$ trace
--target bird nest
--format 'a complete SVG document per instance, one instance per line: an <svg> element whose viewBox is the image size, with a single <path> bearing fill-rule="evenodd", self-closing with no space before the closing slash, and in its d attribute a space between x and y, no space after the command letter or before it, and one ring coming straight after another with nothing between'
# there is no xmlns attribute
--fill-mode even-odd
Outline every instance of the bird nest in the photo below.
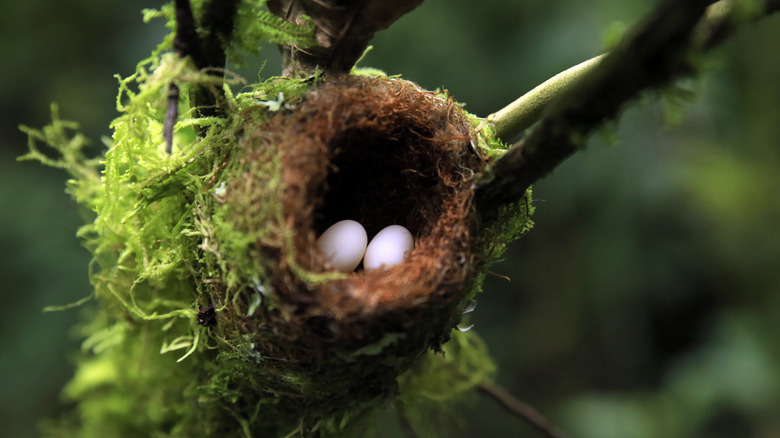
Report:
<svg viewBox="0 0 780 438"><path fill-rule="evenodd" d="M245 130L235 162L240 163L223 174L227 185L221 207L226 210L223 227L255 238L244 249L257 264L259 273L252 284L236 291L216 288L213 295L217 303L229 303L228 309L217 318L222 329L250 335L253 355L264 358L264 386L257 389L279 395L298 406L327 406L333 409L395 392L395 378L429 348L439 349L459 320L465 298L472 290L477 266L482 262L475 256L477 217L472 207L474 178L485 166L475 149L471 122L451 99L441 94L423 90L410 82L398 79L345 76L327 80L308 93L296 107ZM411 231L416 244L404 262L388 269L362 270L346 274L330 272L322 254L316 250L316 239L328 226L345 218L361 222L370 236L392 223L402 225Z"/></svg>
<svg viewBox="0 0 780 438"><path fill-rule="evenodd" d="M474 189L496 149L488 127L481 126L444 93L426 91L404 79L349 76L299 79L276 78L239 94L225 93L225 118L195 118L191 112L176 124L173 154L165 152L160 121L169 83L179 81L187 108L186 91L209 79L203 75L181 76L184 65L173 57L163 57L153 76L140 71L120 85L121 116L113 123L113 144L100 162L83 156L84 138L68 134L72 126L55 118L49 134L30 130L31 139L48 143L63 155L56 163L39 152L32 140L30 157L68 169L74 178L68 192L96 215L80 232L95 257L91 279L105 315L90 326L93 353L80 359L81 369L103 369L115 378L103 381L79 373L69 385L67 394L79 403L73 422L96 430L158 430L170 426L183 436L208 433L233 436L237 426L258 436L277 436L295 429L341 431L356 416L398 392L399 376L412 376L405 381L433 381L410 368L425 362L446 343L484 277L486 263L501 253L505 244L530 228L528 196L486 226L473 206ZM317 249L316 238L329 226L345 218L360 222L371 236L388 225L402 225L411 232L415 245L404 262L386 269L335 272ZM466 362L490 369L484 350L461 338L457 340ZM448 374L435 364L437 381L470 373L457 368ZM135 360L154 372L149 374L124 365ZM187 349L178 361L158 352ZM116 405L139 415L114 415Z"/></svg>

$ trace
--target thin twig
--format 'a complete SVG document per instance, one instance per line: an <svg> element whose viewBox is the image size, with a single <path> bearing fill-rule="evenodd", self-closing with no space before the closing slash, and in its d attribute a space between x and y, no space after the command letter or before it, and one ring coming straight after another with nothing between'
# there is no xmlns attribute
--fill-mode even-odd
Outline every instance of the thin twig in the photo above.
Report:
<svg viewBox="0 0 780 438"><path fill-rule="evenodd" d="M172 151L173 141L173 129L178 116L179 88L174 82L169 85L168 96L168 106L163 134L166 144L166 150L169 155Z"/></svg>
<svg viewBox="0 0 780 438"><path fill-rule="evenodd" d="M479 391L491 397L500 403L506 409L511 413L521 418L549 438L566 438L566 435L556 427L546 418L530 405L518 399L513 396L503 388L491 382L483 382L478 387Z"/></svg>

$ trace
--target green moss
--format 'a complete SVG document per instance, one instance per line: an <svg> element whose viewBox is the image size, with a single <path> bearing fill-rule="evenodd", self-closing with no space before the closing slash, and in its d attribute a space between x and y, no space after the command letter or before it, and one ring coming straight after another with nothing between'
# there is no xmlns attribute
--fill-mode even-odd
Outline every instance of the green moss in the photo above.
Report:
<svg viewBox="0 0 780 438"><path fill-rule="evenodd" d="M442 352L429 354L408 372L399 377L399 383L401 395L399 399L405 404L411 406L427 402L442 403L461 398L479 384L491 378L495 371L495 365L490 357L486 346L474 331L456 331L450 342L444 345Z"/></svg>
<svg viewBox="0 0 780 438"><path fill-rule="evenodd" d="M189 63L167 53L144 60L130 78L120 78L117 108L121 115L111 123L113 134L109 148L101 159L87 158L82 151L88 143L74 123L61 121L54 106L52 124L40 130L23 127L30 139L30 152L23 157L67 170L73 178L68 183L68 193L93 213L94 220L78 232L94 256L89 274L104 315L84 327L86 339L76 375L64 390L65 399L78 402L78 410L57 424L51 423L45 428L54 436L192 436L225 427L225 401L233 399L226 383L235 384L239 374L248 376L244 343L232 344L195 324L199 297L204 297L204 279L223 277L233 291L250 279L263 278L263 271L246 251L248 241L258 235L243 236L233 230L237 224L223 219L232 213L219 202L221 184L241 162L237 142L246 123L258 123L276 109L264 104L271 95L289 106L316 83L316 78L289 80L275 77L235 95L230 87L242 83L236 78L227 81L225 88L230 114L225 118L195 118L186 96L192 86L223 86L212 77L193 70ZM174 128L174 152L167 154L162 134L167 102L167 85L176 82L181 87L180 117ZM275 220L280 211L271 189L259 220ZM269 167L254 170L278 179L278 160L271 160ZM39 149L42 143L54 148L60 157L51 159ZM218 345L235 347L218 357L214 348ZM252 419L235 418L238 424ZM195 127L204 135L194 136ZM224 243L212 249L208 244ZM203 414L209 405L213 413ZM251 108L251 119L244 113Z"/></svg>
<svg viewBox="0 0 780 438"><path fill-rule="evenodd" d="M277 113L290 110L320 79L320 73L304 79L274 78L252 85L228 73L225 80L195 70L191 63L168 52L173 38L169 35L149 58L139 63L134 75L120 79L116 105L120 115L111 124L113 134L103 157L85 157L86 138L77 132L79 125L59 119L56 106L52 106L52 124L40 130L23 127L30 140L30 152L21 159L34 159L70 172L67 191L94 219L77 232L93 255L89 274L101 310L90 316L81 330L85 339L76 374L62 393L65 399L78 405L67 417L44 424L48 435L90 437L121 436L134 437L223 435L228 436L306 436L316 429L323 436L343 436L348 428L356 432L383 399L357 401L348 412L328 410L321 402L336 393L350 373L317 374L301 364L287 364L261 355L255 348L256 336L247 336L224 316L232 312L246 312L235 319L274 309L274 292L267 282L268 259L252 244L269 240L293 253L291 236L284 223L281 201L281 151L254 148L247 127L256 126ZM474 334L456 332L441 355L431 352L398 380L405 412L420 412L459 398L494 372L485 347ZM261 2L241 2L238 31L243 42L230 47L233 57L259 46L259 41L310 44L311 25L292 26L266 14L253 12ZM505 208L499 221L480 231L478 259L485 262L475 277L471 298L479 289L487 264L499 258L507 244L531 228L530 191L522 202ZM197 117L187 97L195 86L224 90L226 117ZM163 136L169 85L174 83L180 87L179 117L174 126L173 152L168 154ZM405 334L391 333L377 342L339 357L352 363L365 363L396 344ZM485 158L495 158L505 149L488 126L471 117L478 135L474 146ZM344 276L307 272L292 259L287 260L297 278L310 285ZM199 307L215 303L220 324L214 329L196 324ZM310 417L290 416L287 394L312 400ZM233 195L247 171L258 186L252 199ZM159 11L146 11L145 20L163 16L172 25L173 9L168 4ZM41 144L52 147L59 157L53 159L39 148ZM422 417L411 421L424 430ZM352 394L338 394L339 398L348 399ZM389 371L400 365L386 364Z"/></svg>

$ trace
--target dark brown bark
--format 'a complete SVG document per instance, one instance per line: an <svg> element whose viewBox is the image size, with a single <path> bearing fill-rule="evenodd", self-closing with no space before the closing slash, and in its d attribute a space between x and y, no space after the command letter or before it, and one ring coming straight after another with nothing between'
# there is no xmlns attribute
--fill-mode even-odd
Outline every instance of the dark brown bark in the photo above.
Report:
<svg viewBox="0 0 780 438"><path fill-rule="evenodd" d="M302 15L310 16L316 27L315 36L319 46L303 49L292 47L282 47L284 54L284 74L290 76L306 75L318 67L328 73L339 73L348 72L359 58L376 32L387 27L420 4L422 0L269 0L267 4L271 12L289 21L301 23Z"/></svg>
<svg viewBox="0 0 780 438"><path fill-rule="evenodd" d="M203 7L203 16L199 25L196 20L189 0L175 0L175 13L177 28L173 43L175 52L181 57L190 57L197 68L217 77L223 78L226 59L226 49L230 43L239 2L238 0L210 0ZM221 87L214 90L203 87L196 87L191 93L193 105L200 117L223 116L222 101L224 93ZM164 128L164 135L167 151L171 153L173 141L173 128L178 117L179 87L172 83L169 87L168 98L168 110Z"/></svg>
<svg viewBox="0 0 780 438"><path fill-rule="evenodd" d="M491 219L496 217L500 207L521 198L530 185L546 175L584 144L587 136L604 122L614 117L625 103L635 98L641 91L661 86L674 78L692 71L689 55L691 34L712 0L671 0L663 3L658 10L585 76L566 94L549 108L546 114L528 137L511 149L491 167L492 179L477 188L477 207L484 218Z"/></svg>
<svg viewBox="0 0 780 438"><path fill-rule="evenodd" d="M734 13L734 2L722 0L717 3L708 11L707 18L697 28L694 42L697 48L704 50L711 49L724 41L736 31L740 23ZM767 15L780 11L780 0L765 0L762 6L762 10L758 11L749 19L756 20L762 18Z"/></svg>

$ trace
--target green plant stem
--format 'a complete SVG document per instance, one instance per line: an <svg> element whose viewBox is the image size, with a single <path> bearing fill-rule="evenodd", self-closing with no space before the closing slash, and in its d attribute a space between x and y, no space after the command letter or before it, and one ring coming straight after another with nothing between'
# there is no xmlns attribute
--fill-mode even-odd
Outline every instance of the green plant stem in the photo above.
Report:
<svg viewBox="0 0 780 438"><path fill-rule="evenodd" d="M655 89L666 85L675 79L695 72L696 55L719 44L736 29L738 25L764 16L779 9L780 0L769 0L747 17L737 14L746 9L738 7L730 8L725 12L706 8L715 1L709 0L693 0L687 1L667 0L647 19L627 36L615 50L576 75L576 79L548 105L540 110L541 119L531 133L508 151L490 167L484 180L478 185L476 195L477 207L483 219L489 222L496 217L502 206L521 199L530 185L547 175L563 161L584 145L588 135L605 122L616 117L622 107L645 90ZM710 15L705 18L705 10Z"/></svg>
<svg viewBox="0 0 780 438"><path fill-rule="evenodd" d="M500 110L487 116L485 120L494 126L498 138L509 141L541 119L544 111L550 103L570 90L574 82L593 69L607 54L601 54L574 66L552 77ZM720 43L734 31L736 22L734 18L735 1L721 0L708 7L704 19L696 26L693 47L704 50L709 49ZM757 19L764 15L780 10L780 0L766 0L763 6L763 10L750 19Z"/></svg>
<svg viewBox="0 0 780 438"><path fill-rule="evenodd" d="M567 92L575 81L585 73L591 70L606 55L599 55L574 66L550 78L502 109L486 117L487 122L494 126L498 138L510 140L532 125L540 119L544 109L555 99Z"/></svg>
<svg viewBox="0 0 780 438"><path fill-rule="evenodd" d="M780 11L780 0L764 0L759 6L755 6L756 2L753 2L753 7L739 6L747 0L722 0L708 7L704 20L698 25L694 35L693 46L701 50L711 49L722 42L737 30L738 25L746 21L754 21L776 12Z"/></svg>

